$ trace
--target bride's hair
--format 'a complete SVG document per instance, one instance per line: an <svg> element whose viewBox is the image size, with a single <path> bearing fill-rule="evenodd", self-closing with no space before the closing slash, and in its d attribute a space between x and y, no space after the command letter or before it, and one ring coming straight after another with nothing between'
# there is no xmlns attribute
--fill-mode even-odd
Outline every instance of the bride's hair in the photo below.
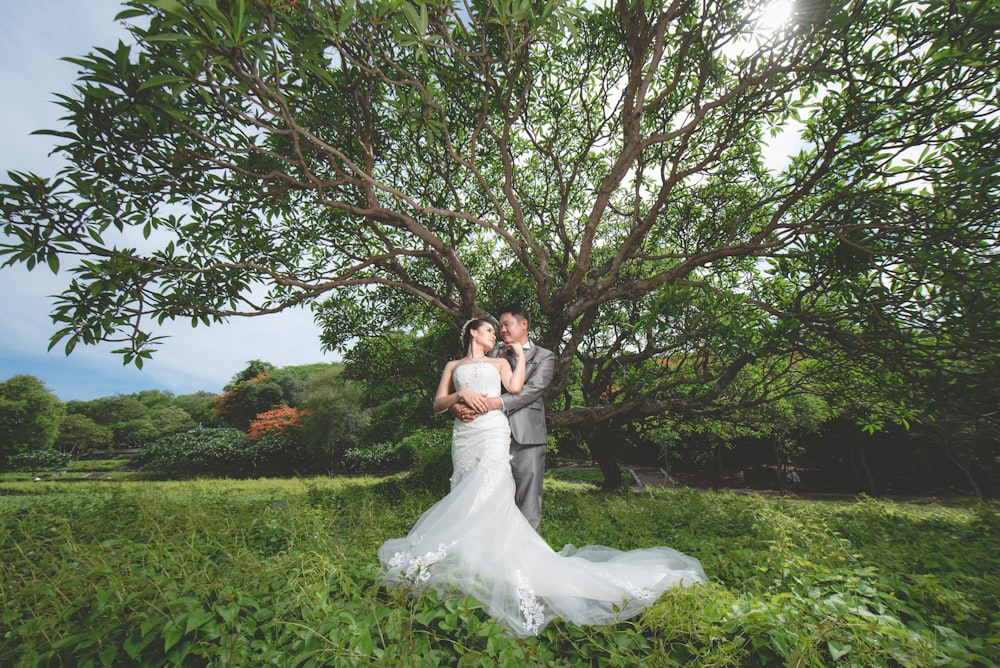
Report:
<svg viewBox="0 0 1000 668"><path fill-rule="evenodd" d="M480 329L484 324L488 324L492 326L492 324L489 320L482 318L474 318L467 321L463 326L461 331L461 335L463 355L468 353L472 338L471 332Z"/></svg>

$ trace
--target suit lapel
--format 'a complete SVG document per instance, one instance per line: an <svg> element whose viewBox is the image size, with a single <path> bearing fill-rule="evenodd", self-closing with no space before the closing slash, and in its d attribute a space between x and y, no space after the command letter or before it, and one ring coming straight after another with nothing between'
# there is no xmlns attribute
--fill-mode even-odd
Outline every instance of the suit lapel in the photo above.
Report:
<svg viewBox="0 0 1000 668"><path fill-rule="evenodd" d="M532 362L534 357L537 350L537 347L535 343L529 339L530 347L525 350L525 363L529 363Z"/></svg>
<svg viewBox="0 0 1000 668"><path fill-rule="evenodd" d="M525 363L528 364L532 363L534 357L537 351L537 346L533 341L529 339L530 347L525 350ZM506 358L507 349L503 347L495 348L488 353L488 356L499 358Z"/></svg>

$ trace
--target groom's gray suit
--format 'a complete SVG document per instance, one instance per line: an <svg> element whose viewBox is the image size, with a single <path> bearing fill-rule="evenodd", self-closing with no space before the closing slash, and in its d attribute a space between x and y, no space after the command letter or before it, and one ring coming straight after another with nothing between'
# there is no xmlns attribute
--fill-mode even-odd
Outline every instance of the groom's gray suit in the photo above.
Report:
<svg viewBox="0 0 1000 668"><path fill-rule="evenodd" d="M512 456L511 466L516 485L515 500L518 507L537 532L540 526L542 488L547 437L544 402L540 396L552 379L554 365L554 354L550 351L539 347L529 340L529 344L525 348L525 381L520 394L502 393L501 398L512 432L511 452ZM495 357L506 357L513 365L517 359L502 347L489 353Z"/></svg>

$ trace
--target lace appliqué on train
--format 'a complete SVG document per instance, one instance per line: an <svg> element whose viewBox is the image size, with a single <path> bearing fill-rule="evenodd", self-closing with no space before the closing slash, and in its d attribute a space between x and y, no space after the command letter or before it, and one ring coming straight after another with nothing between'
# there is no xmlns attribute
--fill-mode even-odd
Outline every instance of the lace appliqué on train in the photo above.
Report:
<svg viewBox="0 0 1000 668"><path fill-rule="evenodd" d="M622 580L613 576L605 571L601 570L596 573L616 586L621 588L626 591L629 595L636 599L647 602L654 600L656 597L651 590L637 586L631 582Z"/></svg>
<svg viewBox="0 0 1000 668"><path fill-rule="evenodd" d="M448 546L441 542L436 551L429 551L418 557L407 551L394 553L387 565L393 569L401 569L405 566L405 570L401 571L400 576L401 580L414 584L423 584L429 581L431 577L431 566L444 559L448 552Z"/></svg>
<svg viewBox="0 0 1000 668"><path fill-rule="evenodd" d="M516 571L515 575L517 583L516 592L520 612L524 616L526 630L533 635L538 633L544 620L544 610L529 585L527 577L521 571Z"/></svg>

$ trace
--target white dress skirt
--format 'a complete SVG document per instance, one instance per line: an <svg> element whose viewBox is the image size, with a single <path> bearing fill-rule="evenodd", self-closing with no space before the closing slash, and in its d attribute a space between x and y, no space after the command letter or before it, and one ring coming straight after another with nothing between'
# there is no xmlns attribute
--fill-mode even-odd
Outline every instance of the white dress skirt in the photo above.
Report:
<svg viewBox="0 0 1000 668"><path fill-rule="evenodd" d="M423 514L406 537L387 540L378 551L381 581L391 587L435 590L443 597L471 596L481 602L488 613L505 625L515 637L535 636L555 617L580 625L605 625L628 619L653 603L667 589L706 581L706 576L698 560L665 546L627 551L593 545L577 548L569 544L557 553L536 533L514 503L514 483L509 464L510 428L502 411L493 411L469 423L455 420L452 445L453 471L450 493ZM452 378L456 389L471 389L498 396L500 389L500 374L490 362L457 365Z"/></svg>

